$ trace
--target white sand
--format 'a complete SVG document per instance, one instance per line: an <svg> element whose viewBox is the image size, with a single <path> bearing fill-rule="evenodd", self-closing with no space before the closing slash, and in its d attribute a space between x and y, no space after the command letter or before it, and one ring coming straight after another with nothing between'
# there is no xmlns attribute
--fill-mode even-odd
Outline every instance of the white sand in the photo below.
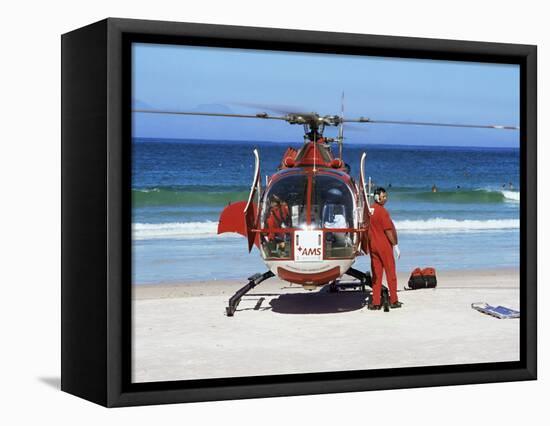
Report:
<svg viewBox="0 0 550 426"><path fill-rule="evenodd" d="M501 320L479 313L471 308L471 302L483 302L519 309L519 275L517 270L494 270L438 273L438 289L401 291L398 296L405 306L388 312L366 310L365 295L357 292L328 293L326 289L310 292L274 279L267 280L243 298L234 317L224 316L228 298L246 282L209 282L166 285L139 285L134 287L133 381L138 382L370 369L453 364L514 361L519 359L519 320ZM401 289L409 276L399 275Z"/></svg>

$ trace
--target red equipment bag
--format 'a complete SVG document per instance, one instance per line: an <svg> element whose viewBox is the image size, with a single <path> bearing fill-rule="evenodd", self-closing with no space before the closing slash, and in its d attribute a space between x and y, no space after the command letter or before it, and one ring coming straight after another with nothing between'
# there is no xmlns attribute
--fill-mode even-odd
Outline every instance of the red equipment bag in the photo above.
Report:
<svg viewBox="0 0 550 426"><path fill-rule="evenodd" d="M404 288L407 290L413 290L425 288L435 288L437 284L437 281L435 268L431 267L427 267L423 269L419 268L415 268L412 272L408 282L408 287Z"/></svg>
<svg viewBox="0 0 550 426"><path fill-rule="evenodd" d="M427 267L422 270L422 274L426 283L426 288L435 288L437 285L437 281L435 268L431 267Z"/></svg>
<svg viewBox="0 0 550 426"><path fill-rule="evenodd" d="M415 268L412 272L408 282L408 289L413 289L413 290L422 288L426 288L426 284L423 276L422 271L420 268Z"/></svg>

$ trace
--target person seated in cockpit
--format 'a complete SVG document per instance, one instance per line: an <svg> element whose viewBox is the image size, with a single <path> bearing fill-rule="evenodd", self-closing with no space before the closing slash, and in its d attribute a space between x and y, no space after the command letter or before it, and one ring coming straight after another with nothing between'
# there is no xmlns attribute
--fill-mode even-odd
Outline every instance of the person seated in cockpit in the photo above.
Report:
<svg viewBox="0 0 550 426"><path fill-rule="evenodd" d="M331 229L345 229L349 227L345 216L345 207L342 203L342 192L336 188L331 188L327 194L327 203L324 207L324 220L323 227ZM339 232L326 232L326 240L332 243L333 247L344 247L352 245L349 237L349 233Z"/></svg>
<svg viewBox="0 0 550 426"><path fill-rule="evenodd" d="M333 211L331 213L326 219L324 225L325 228L334 229L344 229L348 227L343 211L337 211L342 208L342 206L334 205L328 205L329 209ZM349 237L347 233L337 232L326 232L326 240L332 242L334 247L338 247L347 246L348 244Z"/></svg>
<svg viewBox="0 0 550 426"><path fill-rule="evenodd" d="M269 212L268 217L266 222L268 230L271 230L268 234L268 240L271 242L275 242L276 249L281 250L285 250L286 245L284 233L276 232L277 229L281 229L290 226L290 218L288 204L275 195L272 195L270 199Z"/></svg>
<svg viewBox="0 0 550 426"><path fill-rule="evenodd" d="M273 195L273 199L278 203L278 209L275 210L275 214L281 219L281 224L285 224L285 227L290 227L290 221L289 208L287 202L283 200L278 196L277 195Z"/></svg>
<svg viewBox="0 0 550 426"><path fill-rule="evenodd" d="M345 207L342 202L343 195L340 189L336 188L332 188L327 192L326 199L326 203L323 209L323 220L325 228L348 228L345 216Z"/></svg>
<svg viewBox="0 0 550 426"><path fill-rule="evenodd" d="M328 219L330 220L326 221L324 226L327 228L347 228L347 225L346 220L344 214L335 214L335 213Z"/></svg>

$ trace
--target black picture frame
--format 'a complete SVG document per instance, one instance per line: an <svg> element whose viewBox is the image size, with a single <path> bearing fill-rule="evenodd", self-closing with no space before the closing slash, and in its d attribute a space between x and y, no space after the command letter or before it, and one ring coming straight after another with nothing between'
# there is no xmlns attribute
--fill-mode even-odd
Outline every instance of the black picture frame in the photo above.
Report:
<svg viewBox="0 0 550 426"><path fill-rule="evenodd" d="M537 48L531 45L508 44L259 28L109 18L63 35L62 40L62 369L61 389L107 407L374 390L526 380L537 378L537 215L536 184L537 156ZM144 383L130 383L131 309L130 133L130 46L131 42L143 42L310 52L518 64L520 68L520 182L522 189L520 205L520 361L514 362L267 376Z"/></svg>

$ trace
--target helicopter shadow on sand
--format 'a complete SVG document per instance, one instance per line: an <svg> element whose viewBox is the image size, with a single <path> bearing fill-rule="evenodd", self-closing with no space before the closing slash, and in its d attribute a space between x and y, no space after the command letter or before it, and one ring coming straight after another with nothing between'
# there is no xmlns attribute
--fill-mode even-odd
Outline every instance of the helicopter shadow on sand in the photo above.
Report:
<svg viewBox="0 0 550 426"><path fill-rule="evenodd" d="M270 299L269 306L273 312L283 314L326 314L348 312L362 309L368 304L370 296L370 289L366 292L354 290L339 290L332 293L330 285L326 285L317 292L299 293L289 293L281 294L276 298ZM267 310L267 307L261 308L260 305L264 301L260 299L256 305L255 310Z"/></svg>

